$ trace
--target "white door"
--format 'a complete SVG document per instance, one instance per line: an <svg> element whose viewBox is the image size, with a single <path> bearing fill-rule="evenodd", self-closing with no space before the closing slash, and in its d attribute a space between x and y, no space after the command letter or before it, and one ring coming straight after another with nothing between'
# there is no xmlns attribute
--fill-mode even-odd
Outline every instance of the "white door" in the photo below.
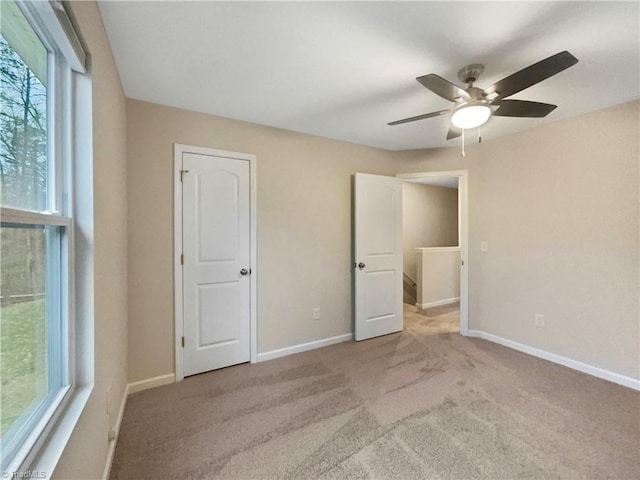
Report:
<svg viewBox="0 0 640 480"><path fill-rule="evenodd" d="M354 207L355 281L355 340L361 340L400 331L403 327L402 280L403 255L402 242L402 180L392 177L356 173L354 183L355 203Z"/></svg>
<svg viewBox="0 0 640 480"><path fill-rule="evenodd" d="M249 361L250 357L251 271L250 256L250 161L183 152L182 161L183 228L182 232L183 254L183 330L184 334L183 365L183 376L190 375Z"/></svg>

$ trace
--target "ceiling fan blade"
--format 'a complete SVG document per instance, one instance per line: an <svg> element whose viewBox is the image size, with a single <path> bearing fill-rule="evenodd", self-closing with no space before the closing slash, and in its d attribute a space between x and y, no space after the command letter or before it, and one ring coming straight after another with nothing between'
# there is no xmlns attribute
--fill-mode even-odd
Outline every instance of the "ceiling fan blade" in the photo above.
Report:
<svg viewBox="0 0 640 480"><path fill-rule="evenodd" d="M447 140L460 137L462 133L462 130L452 125L451 125L447 134Z"/></svg>
<svg viewBox="0 0 640 480"><path fill-rule="evenodd" d="M389 126L407 123L424 119L438 116L450 113L450 110L443 110L420 115L399 120L388 123Z"/></svg>
<svg viewBox="0 0 640 480"><path fill-rule="evenodd" d="M578 62L578 59L567 51L563 51L538 62L515 73L497 82L483 92L487 95L497 94L497 99L506 98L544 80L570 67Z"/></svg>
<svg viewBox="0 0 640 480"><path fill-rule="evenodd" d="M455 85L441 77L435 74L430 74L419 77L415 79L425 87L443 98L453 102L459 99L466 100L470 98L470 95L463 89Z"/></svg>
<svg viewBox="0 0 640 480"><path fill-rule="evenodd" d="M558 106L555 105L537 102L518 100L502 100L496 103L500 107L492 114L496 116L511 117L534 117L539 118L547 115Z"/></svg>

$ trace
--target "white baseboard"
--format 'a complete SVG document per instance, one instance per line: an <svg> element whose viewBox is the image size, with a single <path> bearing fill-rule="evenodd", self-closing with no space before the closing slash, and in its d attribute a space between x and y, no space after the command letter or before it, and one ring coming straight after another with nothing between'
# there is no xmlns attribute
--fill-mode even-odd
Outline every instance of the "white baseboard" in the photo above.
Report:
<svg viewBox="0 0 640 480"><path fill-rule="evenodd" d="M129 393L129 384L125 388L125 389L116 421L115 426L114 424L115 436L114 440L110 442L108 451L106 464L103 473L102 480L107 480L109 479L114 458L115 451L117 443L119 437L120 429Z"/></svg>
<svg viewBox="0 0 640 480"><path fill-rule="evenodd" d="M341 335L287 347L258 354L258 362L260 362L307 351L327 346L353 340L353 334L351 333Z"/></svg>
<svg viewBox="0 0 640 480"><path fill-rule="evenodd" d="M171 373L150 378L138 381L128 384L128 390L129 394L135 393L152 388L170 384L175 383L175 374Z"/></svg>
<svg viewBox="0 0 640 480"><path fill-rule="evenodd" d="M477 337L502 345L527 354L562 365L567 367L596 377L636 390L640 390L640 380L597 367L566 357L500 337L483 331L475 330L468 330L468 336Z"/></svg>
<svg viewBox="0 0 640 480"><path fill-rule="evenodd" d="M454 297L450 298L421 304L416 302L415 306L422 309L428 308L445 305L457 302L460 300L460 297Z"/></svg>
<svg viewBox="0 0 640 480"><path fill-rule="evenodd" d="M115 434L114 440L110 442L105 467L103 473L102 480L108 480L110 476L113 461L116 447L118 441L121 425L128 397L131 394L152 388L165 385L170 384L175 382L175 374L171 373L127 384L125 389L116 421L114 426Z"/></svg>

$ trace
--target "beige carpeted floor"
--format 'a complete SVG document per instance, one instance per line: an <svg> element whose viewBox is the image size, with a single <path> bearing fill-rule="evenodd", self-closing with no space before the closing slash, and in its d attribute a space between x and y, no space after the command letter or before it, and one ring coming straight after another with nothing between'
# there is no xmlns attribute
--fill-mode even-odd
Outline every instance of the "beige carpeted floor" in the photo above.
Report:
<svg viewBox="0 0 640 480"><path fill-rule="evenodd" d="M451 307L422 311L405 306L405 332L365 341L345 343L253 365L246 364L188 378L180 383L131 395L128 401L111 475L111 479L194 479L217 478L256 479L556 479L640 479L640 393L482 340L462 337L457 332L457 308Z"/></svg>

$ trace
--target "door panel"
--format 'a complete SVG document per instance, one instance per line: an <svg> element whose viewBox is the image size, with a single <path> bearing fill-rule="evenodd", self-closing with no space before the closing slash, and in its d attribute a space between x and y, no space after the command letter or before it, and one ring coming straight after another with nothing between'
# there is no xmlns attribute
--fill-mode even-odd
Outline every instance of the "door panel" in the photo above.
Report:
<svg viewBox="0 0 640 480"><path fill-rule="evenodd" d="M237 342L239 335L238 323L225 320L229 318L238 318L240 311L240 287L237 282L229 282L206 285L199 285L197 293L198 301L198 308L196 322L198 326L197 345L198 349L204 348L225 343Z"/></svg>
<svg viewBox="0 0 640 480"><path fill-rule="evenodd" d="M238 186L239 180L238 176L229 172L219 170L213 173L204 173L198 174L198 182L197 189L199 206L206 206L205 215L215 218L216 222L199 221L198 255L200 262L213 261L233 261L238 259L239 237L238 239L239 207Z"/></svg>
<svg viewBox="0 0 640 480"><path fill-rule="evenodd" d="M184 260L183 267L184 375L190 375L248 361L250 357L250 314L251 288L249 275L241 275L242 268L250 272L250 161L183 152L183 248Z"/></svg>
<svg viewBox="0 0 640 480"><path fill-rule="evenodd" d="M365 222L364 229L365 235L363 239L365 247L365 254L371 256L380 256L393 255L396 244L395 240L396 224L397 219L395 218L397 199L397 190L390 186L373 184L365 187L365 201L367 205L367 209L371 209L371 214L365 216L363 220Z"/></svg>
<svg viewBox="0 0 640 480"><path fill-rule="evenodd" d="M357 173L354 182L354 201L355 287L355 340L361 340L403 330L402 279L402 181L397 178Z"/></svg>
<svg viewBox="0 0 640 480"><path fill-rule="evenodd" d="M389 295L388 292L395 292L396 279L394 270L365 272L365 284L367 302L366 305L366 318L367 322L385 318L394 314L396 310L395 299L394 295Z"/></svg>

